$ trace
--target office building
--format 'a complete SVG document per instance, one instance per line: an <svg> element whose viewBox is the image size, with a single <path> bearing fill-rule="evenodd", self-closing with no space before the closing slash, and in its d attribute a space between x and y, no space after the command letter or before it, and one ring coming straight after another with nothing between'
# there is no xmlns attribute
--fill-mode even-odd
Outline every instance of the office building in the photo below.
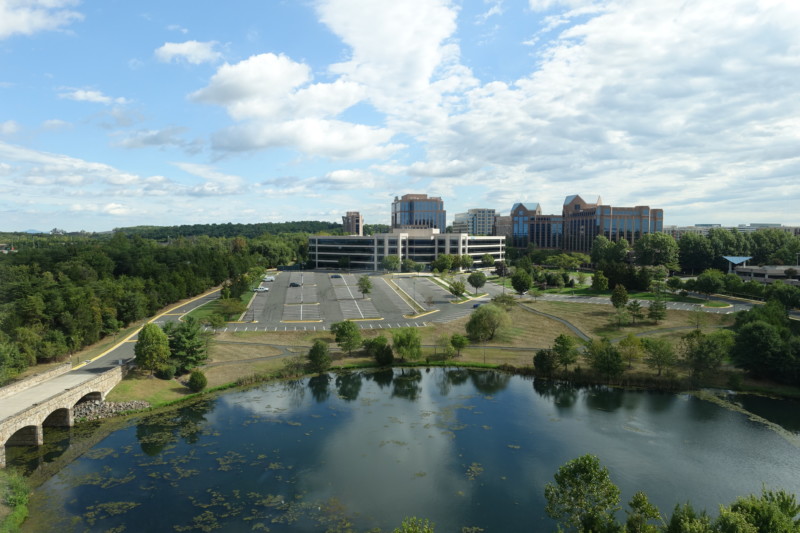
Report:
<svg viewBox="0 0 800 533"><path fill-rule="evenodd" d="M367 236L310 236L308 256L312 268L319 269L341 268L345 267L353 269L380 270L383 259L387 256L396 255L402 260L407 258L427 266L439 256L443 254L471 256L475 263L479 263L485 254L491 254L497 262L505 259L505 236L474 236L463 233L442 234L435 228L428 229L395 229L390 233Z"/></svg>
<svg viewBox="0 0 800 533"><path fill-rule="evenodd" d="M470 209L465 213L459 213L455 215L451 229L452 233L468 233L471 235L492 235L495 219L495 209L476 208Z"/></svg>
<svg viewBox="0 0 800 533"><path fill-rule="evenodd" d="M342 217L344 234L349 235L356 235L361 236L363 233L364 220L362 215L358 212L354 211L348 211L345 216Z"/></svg>
<svg viewBox="0 0 800 533"><path fill-rule="evenodd" d="M440 231L446 231L446 212L443 206L443 200L439 197L429 197L425 194L407 194L400 197L395 197L391 209L391 229L429 229L434 228Z"/></svg>
<svg viewBox="0 0 800 533"><path fill-rule="evenodd" d="M512 239L515 247L526 247L530 242L538 248L559 249L569 252L590 253L595 236L603 235L615 243L624 237L632 246L642 235L663 231L663 209L652 209L648 206L616 207L602 203L600 196L593 202L588 202L578 195L566 196L560 215L543 215L539 203L515 204L512 208Z"/></svg>

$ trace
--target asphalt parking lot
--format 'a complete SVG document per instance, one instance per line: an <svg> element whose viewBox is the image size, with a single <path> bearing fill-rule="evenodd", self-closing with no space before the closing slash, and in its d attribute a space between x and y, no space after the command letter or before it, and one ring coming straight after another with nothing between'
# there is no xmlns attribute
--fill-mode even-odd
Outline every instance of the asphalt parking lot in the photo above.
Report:
<svg viewBox="0 0 800 533"><path fill-rule="evenodd" d="M363 294L358 287L358 279L365 274L357 273L292 271L279 273L273 282L261 282L260 287L267 287L270 291L256 292L240 323L230 325L226 331L255 331L328 330L330 324L344 320L357 321L363 329L377 329L422 326L428 323L449 320L468 314L472 309L471 305L451 305L454 296L425 276L391 277L368 274L373 286L368 294ZM427 315L419 317L413 305L408 300L409 296L415 300Z"/></svg>

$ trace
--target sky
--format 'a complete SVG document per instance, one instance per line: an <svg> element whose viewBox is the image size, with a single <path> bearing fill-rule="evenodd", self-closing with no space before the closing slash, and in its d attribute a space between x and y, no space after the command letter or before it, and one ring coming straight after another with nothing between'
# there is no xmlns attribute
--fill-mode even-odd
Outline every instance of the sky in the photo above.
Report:
<svg viewBox="0 0 800 533"><path fill-rule="evenodd" d="M800 224L800 1L790 0L231 0L0 0L0 231L48 230L105 231L128 226L323 220L340 222L346 211L361 211L367 223L389 224L392 198L411 192L443 197L449 221L469 208L492 208L507 216L514 203L540 204L545 214L559 214L565 197L574 194L615 206L647 205L663 209L666 225L774 223Z"/></svg>

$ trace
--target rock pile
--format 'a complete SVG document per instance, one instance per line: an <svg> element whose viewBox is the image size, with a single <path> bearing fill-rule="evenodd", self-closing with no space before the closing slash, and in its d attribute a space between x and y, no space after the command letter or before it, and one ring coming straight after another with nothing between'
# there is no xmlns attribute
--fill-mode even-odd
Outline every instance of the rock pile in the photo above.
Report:
<svg viewBox="0 0 800 533"><path fill-rule="evenodd" d="M143 409L150 407L150 403L143 401L115 402L105 402L96 400L92 400L76 405L73 410L73 418L76 420L85 420L89 421L112 417L124 412Z"/></svg>

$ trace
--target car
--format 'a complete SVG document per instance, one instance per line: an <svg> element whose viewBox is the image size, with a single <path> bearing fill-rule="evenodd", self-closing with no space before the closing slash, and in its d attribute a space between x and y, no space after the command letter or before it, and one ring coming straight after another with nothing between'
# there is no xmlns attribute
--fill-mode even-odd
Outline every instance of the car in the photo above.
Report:
<svg viewBox="0 0 800 533"><path fill-rule="evenodd" d="M300 284L296 282L292 282L288 285L291 287L299 287L300 285Z"/></svg>
<svg viewBox="0 0 800 533"><path fill-rule="evenodd" d="M269 290L269 288L265 287L258 287L253 289L254 292L268 292Z"/></svg>
<svg viewBox="0 0 800 533"><path fill-rule="evenodd" d="M473 308L477 308L481 306L483 304L481 303L475 303L473 306Z"/></svg>
<svg viewBox="0 0 800 533"><path fill-rule="evenodd" d="M341 278L342 276L338 274L335 274L331 275L331 278Z"/></svg>
<svg viewBox="0 0 800 533"><path fill-rule="evenodd" d="M262 281L267 282L273 282L275 281L275 277L273 276L265 276L262 280Z"/></svg>

